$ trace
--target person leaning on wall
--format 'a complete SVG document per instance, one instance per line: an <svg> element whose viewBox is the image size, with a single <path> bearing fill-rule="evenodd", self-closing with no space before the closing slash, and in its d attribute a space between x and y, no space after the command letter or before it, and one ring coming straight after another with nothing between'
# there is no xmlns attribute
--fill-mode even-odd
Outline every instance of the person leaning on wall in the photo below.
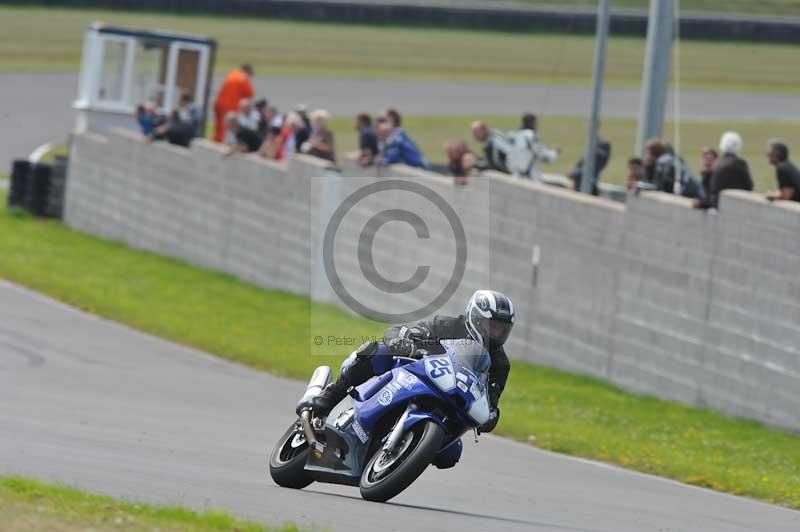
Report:
<svg viewBox="0 0 800 532"><path fill-rule="evenodd" d="M709 194L705 199L694 199L693 205L697 208L705 209L710 208L718 208L720 195L723 190L734 189L753 191L753 180L747 162L740 156L743 146L742 138L737 132L728 131L723 134L720 140L719 150L721 154L714 166L710 181Z"/></svg>
<svg viewBox="0 0 800 532"><path fill-rule="evenodd" d="M800 202L800 170L789 159L789 148L783 141L775 139L768 142L768 150L767 155L769 163L775 167L778 189L767 194L767 198L771 201L778 200L795 201Z"/></svg>

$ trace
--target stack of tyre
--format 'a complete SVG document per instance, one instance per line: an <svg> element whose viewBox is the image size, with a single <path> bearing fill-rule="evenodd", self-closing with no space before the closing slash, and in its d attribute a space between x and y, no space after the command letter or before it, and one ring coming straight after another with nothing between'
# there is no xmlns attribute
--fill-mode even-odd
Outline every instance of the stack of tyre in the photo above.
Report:
<svg viewBox="0 0 800 532"><path fill-rule="evenodd" d="M67 157L56 157L52 164L44 163L33 163L27 160L17 160L13 162L10 186L8 197L8 206L23 209L38 217L62 218L67 171Z"/></svg>

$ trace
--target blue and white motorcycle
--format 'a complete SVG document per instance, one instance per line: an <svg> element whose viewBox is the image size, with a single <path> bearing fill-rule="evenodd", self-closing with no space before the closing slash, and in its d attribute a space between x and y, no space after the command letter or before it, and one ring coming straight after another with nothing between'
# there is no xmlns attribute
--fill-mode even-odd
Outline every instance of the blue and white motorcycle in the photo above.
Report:
<svg viewBox="0 0 800 532"><path fill-rule="evenodd" d="M487 396L490 356L479 343L459 339L427 351L418 351L422 358L391 357L386 346L381 342L375 355L383 357L388 370L355 388L323 419L315 418L310 407L311 401L331 381L331 369L325 365L316 369L298 406L299 417L279 440L270 457L270 474L279 486L302 489L314 481L359 486L363 499L384 502L399 494L418 478L431 463L441 468L453 467L461 454L461 435L472 430L489 421L492 415Z"/></svg>

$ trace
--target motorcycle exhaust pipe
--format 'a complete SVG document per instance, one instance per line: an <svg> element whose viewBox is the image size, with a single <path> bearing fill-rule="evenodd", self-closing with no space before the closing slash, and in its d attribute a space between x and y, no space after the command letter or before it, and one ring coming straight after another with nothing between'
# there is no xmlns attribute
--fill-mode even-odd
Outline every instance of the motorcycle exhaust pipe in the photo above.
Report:
<svg viewBox="0 0 800 532"><path fill-rule="evenodd" d="M332 369L328 366L321 366L315 369L304 394L298 403L296 409L298 416L304 410L311 408L313 399L321 394L322 390L330 383L332 376Z"/></svg>

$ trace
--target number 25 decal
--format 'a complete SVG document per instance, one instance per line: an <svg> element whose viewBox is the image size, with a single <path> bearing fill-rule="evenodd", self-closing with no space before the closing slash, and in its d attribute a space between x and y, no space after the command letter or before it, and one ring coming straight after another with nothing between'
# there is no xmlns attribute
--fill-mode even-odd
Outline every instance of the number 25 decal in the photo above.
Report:
<svg viewBox="0 0 800 532"><path fill-rule="evenodd" d="M429 374L431 378L436 379L448 374L452 375L452 371L450 367L449 361L445 359L434 359L429 362L432 368Z"/></svg>

